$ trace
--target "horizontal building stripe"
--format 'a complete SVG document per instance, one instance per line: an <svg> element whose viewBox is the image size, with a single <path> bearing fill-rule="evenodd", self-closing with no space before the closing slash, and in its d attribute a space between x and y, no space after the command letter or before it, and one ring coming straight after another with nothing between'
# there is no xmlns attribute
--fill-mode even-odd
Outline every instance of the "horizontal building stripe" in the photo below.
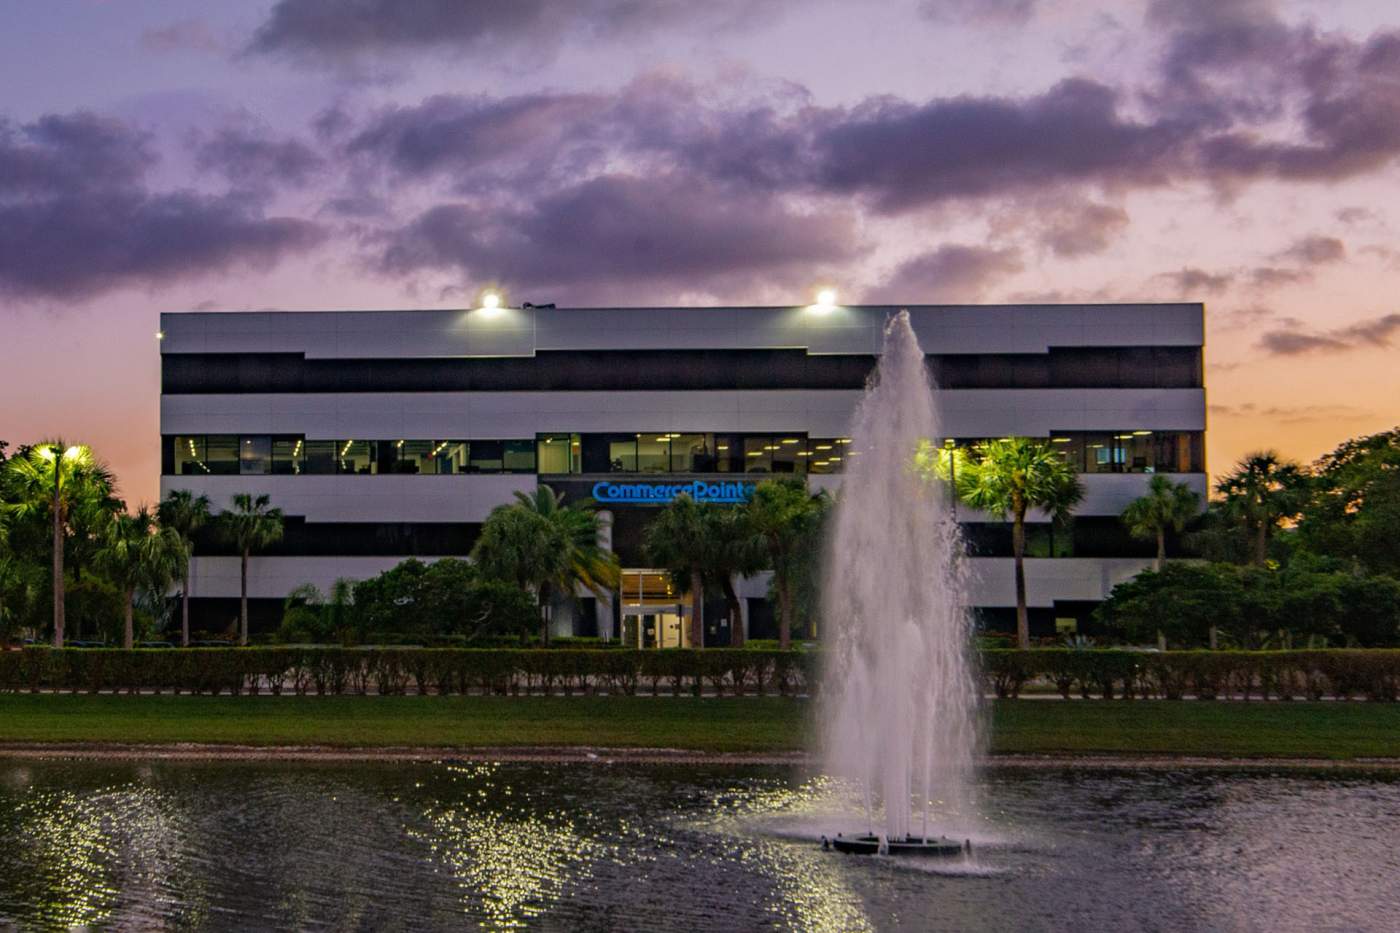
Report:
<svg viewBox="0 0 1400 933"><path fill-rule="evenodd" d="M359 312L267 312L162 314L165 353L305 353L307 357L332 359L491 356L528 356L552 350L697 350L805 348L813 353L878 354L884 326L890 315L904 306L843 306L819 314L805 307L749 308L681 308L501 309L494 313L460 310L423 310ZM1164 304L949 306L908 306L912 326L926 353L1043 353L1051 346L1200 346L1203 342L1203 307L1198 303Z"/></svg>
<svg viewBox="0 0 1400 933"><path fill-rule="evenodd" d="M813 437L844 436L862 393L857 390L767 390L690 392L658 390L618 392L498 392L162 395L161 434L299 434L311 438L447 438L460 439L525 437L548 433L605 433L638 431L740 433L801 432ZM962 437L1045 436L1054 431L1102 431L1128 429L1204 431L1205 427L1205 390L1198 389L1098 389L946 390L940 395L945 435Z"/></svg>
<svg viewBox="0 0 1400 933"><path fill-rule="evenodd" d="M538 486L537 476L508 475L412 476L319 476L255 475L233 476L203 475L167 476L161 478L162 497L177 488L208 495L216 511L225 508L236 493L267 494L287 515L300 516L311 522L482 522L494 507L514 501L515 491L529 492ZM1134 473L1082 474L1085 496L1075 514L1117 516L1130 501L1144 493L1152 474ZM1171 474L1174 480L1186 483L1204 498L1208 484L1205 474ZM810 489L838 489L844 474L809 476ZM965 520L975 520L969 512L962 516Z"/></svg>
<svg viewBox="0 0 1400 933"><path fill-rule="evenodd" d="M393 359L308 359L298 353L167 353L162 356L162 391L167 394L512 391L634 391L662 386L677 391L752 389L862 389L877 360L871 355L811 355L799 349L643 350L544 351L530 357ZM1109 388L1193 388L1203 385L1200 347L1133 347L1073 348L1053 347L1043 354L990 354L930 356L928 360L931 379L944 389Z"/></svg>
<svg viewBox="0 0 1400 933"><path fill-rule="evenodd" d="M1025 561L1028 604L1037 607L1052 607L1056 601L1100 601L1118 584L1153 564L1149 558L1029 558ZM394 567L401 557L253 557L249 561L249 596L254 598L283 599L295 588L310 583L326 593L338 579L362 580ZM970 605L982 607L1015 606L1012 558L973 558L968 559ZM239 595L240 562L237 557L196 557L192 562L192 597L232 599ZM761 597L767 593L767 573L740 583L741 597Z"/></svg>

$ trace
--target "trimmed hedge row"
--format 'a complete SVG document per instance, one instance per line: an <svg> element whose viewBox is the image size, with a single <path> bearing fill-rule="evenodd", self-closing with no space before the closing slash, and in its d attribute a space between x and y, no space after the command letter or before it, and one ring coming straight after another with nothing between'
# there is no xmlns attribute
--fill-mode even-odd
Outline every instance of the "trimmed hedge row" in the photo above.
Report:
<svg viewBox="0 0 1400 933"><path fill-rule="evenodd" d="M220 694L494 694L501 695L608 692L630 694L794 694L815 683L816 653L733 649L642 651L627 649L519 649L253 647L174 649L66 649L34 648L0 653L0 691L142 692Z"/></svg>
<svg viewBox="0 0 1400 933"><path fill-rule="evenodd" d="M1182 699L1188 695L1201 699L1309 699L1362 697L1379 701L1396 701L1400 694L1400 649L1341 649L1269 651L1192 651L1148 652L1111 649L1033 649L982 651L982 671L998 698L1016 698L1029 683L1047 683L1056 687L1062 696Z"/></svg>
<svg viewBox="0 0 1400 933"><path fill-rule="evenodd" d="M0 691L142 692L259 694L488 694L507 695L573 693L783 695L815 692L821 652L735 649L641 651L629 649L520 649L253 647L177 649L28 649L0 653ZM1400 649L1156 652L1110 649L987 650L979 653L986 686L1001 698L1016 698L1031 684L1053 685L1064 697L1255 698L1355 698L1388 701L1400 699Z"/></svg>

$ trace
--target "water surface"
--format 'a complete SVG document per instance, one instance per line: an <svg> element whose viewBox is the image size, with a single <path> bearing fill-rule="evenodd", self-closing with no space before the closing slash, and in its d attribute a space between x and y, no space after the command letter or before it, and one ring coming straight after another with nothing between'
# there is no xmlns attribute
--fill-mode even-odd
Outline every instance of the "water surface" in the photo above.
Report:
<svg viewBox="0 0 1400 933"><path fill-rule="evenodd" d="M396 930L533 928L551 930L1368 930L1393 929L1400 904L1400 783L1370 775L1169 772L991 771L981 778L982 824L955 830L974 838L974 859L920 863L824 853L812 839L819 832L860 827L825 814L831 788L785 768L420 762L358 764L38 761L0 760L0 928L43 929L86 923L117 929L273 929Z"/></svg>

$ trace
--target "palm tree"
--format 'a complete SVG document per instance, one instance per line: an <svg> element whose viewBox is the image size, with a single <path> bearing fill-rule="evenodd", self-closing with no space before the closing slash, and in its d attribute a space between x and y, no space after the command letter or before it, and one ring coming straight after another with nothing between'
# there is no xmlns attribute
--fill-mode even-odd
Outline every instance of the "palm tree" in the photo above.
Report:
<svg viewBox="0 0 1400 933"><path fill-rule="evenodd" d="M554 592L572 595L580 585L601 598L617 586L620 572L615 556L599 546L599 521L591 499L565 506L563 494L542 483L533 493L515 492L516 502L495 508L483 525L481 535L472 551L472 559L485 576L513 582L537 597L541 611L541 642L549 643L549 609Z"/></svg>
<svg viewBox="0 0 1400 933"><path fill-rule="evenodd" d="M679 495L670 502L647 528L644 541L644 549L650 562L669 571L678 589L691 597L690 645L694 648L703 648L703 601L709 561L712 555L712 545L709 539L709 509L686 495Z"/></svg>
<svg viewBox="0 0 1400 933"><path fill-rule="evenodd" d="M758 484L748 503L746 511L752 533L765 549L774 575L773 582L779 605L779 632L780 648L787 649L790 645L796 607L795 588L795 572L797 568L792 556L807 544L813 530L811 516L822 508L819 494L810 494L802 480L793 478L765 480Z"/></svg>
<svg viewBox="0 0 1400 933"><path fill-rule="evenodd" d="M110 523L101 548L97 554L97 564L108 578L123 592L124 615L123 648L133 648L134 632L133 618L135 597L138 589L148 589L162 597L174 580L182 578L187 571L188 556L184 542L173 529L158 526L152 513L144 505L134 515L118 514Z"/></svg>
<svg viewBox="0 0 1400 933"><path fill-rule="evenodd" d="M1309 477L1296 462L1285 460L1275 451L1262 451L1248 455L1237 463L1233 471L1217 482L1216 491L1222 496L1221 509L1226 517L1242 526L1252 543L1251 564L1262 567L1267 563L1269 539L1282 523L1297 516L1306 505L1309 492Z"/></svg>
<svg viewBox="0 0 1400 933"><path fill-rule="evenodd" d="M1026 514L1033 508L1049 512L1055 521L1064 521L1084 496L1084 487L1073 469L1049 444L1026 438L1005 438L975 445L970 457L958 449L955 486L958 498L971 507L1012 521L1018 645L1023 649L1029 647L1029 631L1024 564Z"/></svg>
<svg viewBox="0 0 1400 933"><path fill-rule="evenodd" d="M181 581L182 592L181 597L182 621L181 628L182 646L188 647L190 638L189 617L190 565L193 554L193 535L210 520L210 501L207 495L195 496L190 490L174 490L157 506L157 513L161 526L173 530L179 537L186 551L185 569Z"/></svg>
<svg viewBox="0 0 1400 933"><path fill-rule="evenodd" d="M248 644L248 564L251 553L264 548L280 540L283 534L283 515L280 509L270 507L270 497L265 494L255 496L240 492L232 497L232 508L220 514L219 519L225 537L236 546L241 558L240 630L240 645Z"/></svg>
<svg viewBox="0 0 1400 933"><path fill-rule="evenodd" d="M1150 540L1155 538L1157 549L1154 570L1160 574L1165 566L1166 552L1166 537L1168 530L1180 533L1188 522L1200 512L1200 496L1185 483L1174 483L1168 477L1159 474L1153 476L1149 482L1147 494L1132 501L1122 512L1121 518L1133 537ZM1159 650L1166 650L1166 635L1159 628L1157 636Z"/></svg>
<svg viewBox="0 0 1400 933"><path fill-rule="evenodd" d="M5 462L12 500L11 510L19 517L43 513L48 516L52 530L53 646L63 647L65 615L64 545L73 511L95 500L109 500L114 483L110 471L95 458L90 448L82 445L68 445L61 440L44 441Z"/></svg>
<svg viewBox="0 0 1400 933"><path fill-rule="evenodd" d="M727 507L712 507L707 511L704 532L706 547L705 563L708 577L720 587L726 602L730 628L730 646L741 647L745 639L741 606L734 584L734 578L754 575L767 566L767 550L763 542L754 535L747 508Z"/></svg>
<svg viewBox="0 0 1400 933"><path fill-rule="evenodd" d="M1188 522L1200 512L1201 497L1185 483L1176 483L1159 473L1151 478L1146 495L1132 501L1124 510L1121 517L1133 537L1149 540L1156 539L1157 549L1155 569L1158 573L1164 568L1166 556L1166 537L1168 530L1180 533Z"/></svg>

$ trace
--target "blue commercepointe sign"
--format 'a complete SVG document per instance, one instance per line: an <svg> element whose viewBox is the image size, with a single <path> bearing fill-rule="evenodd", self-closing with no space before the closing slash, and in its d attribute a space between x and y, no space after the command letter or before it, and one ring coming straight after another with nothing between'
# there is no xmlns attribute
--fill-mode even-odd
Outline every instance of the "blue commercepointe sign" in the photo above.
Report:
<svg viewBox="0 0 1400 933"><path fill-rule="evenodd" d="M619 482L599 481L592 487L591 496L599 503L663 504L685 494L696 502L729 503L735 504L745 502L752 496L755 486L753 482L733 481L709 481L699 479L682 483L668 482Z"/></svg>

